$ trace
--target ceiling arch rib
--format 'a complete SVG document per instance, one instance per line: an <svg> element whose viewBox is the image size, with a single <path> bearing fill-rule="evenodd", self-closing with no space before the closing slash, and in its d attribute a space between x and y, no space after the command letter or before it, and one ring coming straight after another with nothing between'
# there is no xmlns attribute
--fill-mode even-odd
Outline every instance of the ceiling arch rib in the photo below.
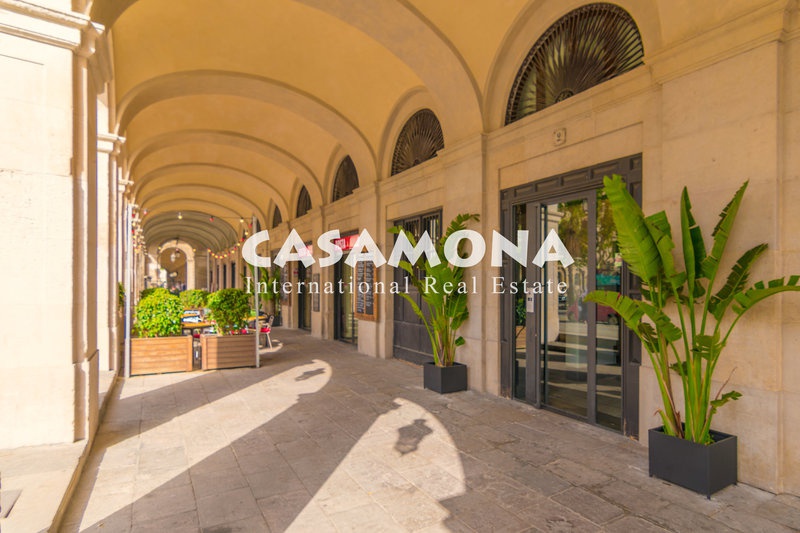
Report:
<svg viewBox="0 0 800 533"><path fill-rule="evenodd" d="M446 137L456 141L482 131L481 91L464 59L443 34L420 13L404 2L344 2L336 0L297 0L304 4L329 14L358 29L382 45L407 65L423 82L431 93L441 114L440 118Z"/></svg>
<svg viewBox="0 0 800 533"><path fill-rule="evenodd" d="M150 214L146 215L142 226L146 237L149 242L163 234L191 236L205 248L220 249L230 245L238 236L236 231L227 220L221 219L211 222L208 214L191 211L181 211L182 219L177 219L177 212L163 213L154 215Z"/></svg>
<svg viewBox="0 0 800 533"><path fill-rule="evenodd" d="M117 132L125 132L134 118L146 108L162 101L192 95L228 95L242 97L279 106L315 124L338 140L350 153L359 172L367 183L374 181L376 174L375 152L365 136L352 122L339 112L311 95L278 81L258 76L236 72L198 70L171 73L148 80L131 89L118 103L119 122L117 126ZM322 192L318 182L314 191L310 190L312 201L322 204Z"/></svg>
<svg viewBox="0 0 800 533"><path fill-rule="evenodd" d="M310 190L319 189L318 193L323 196L319 179L305 163L283 148L258 138L233 131L203 130L185 130L166 133L150 138L129 155L129 175L136 175L137 166L149 156L162 150L166 150L188 144L203 143L221 146L229 146L249 151L270 159L284 167L298 178L300 182ZM258 177L263 182L270 184L262 178Z"/></svg>
<svg viewBox="0 0 800 533"><path fill-rule="evenodd" d="M223 191L233 194L240 198L246 198L233 191L242 189L236 186L234 190L227 189L223 184L227 185L232 183L228 180L214 184L214 180L210 179L212 175L218 175L222 178L236 178L236 183L245 185L244 190L257 191L260 187L266 189L270 195L269 199L285 210L288 205L282 195L271 185L251 174L235 168L218 165L190 163L180 163L157 169L139 178L134 182L133 189L134 196L142 205L153 191L161 189L167 189L174 186L185 187L189 185L188 183L172 183L177 180L176 174L189 175L196 174L194 183L209 187L216 187ZM265 212L258 206L252 213L257 215L261 221L266 220ZM240 216L246 216L250 213L240 213ZM269 206L264 206L265 210Z"/></svg>
<svg viewBox="0 0 800 533"><path fill-rule="evenodd" d="M178 200L174 200L155 202L147 206L148 216L166 213L172 213L190 211L195 211L203 213L208 213L208 216L212 216L216 219L233 220L238 220L242 215L224 205L203 199L193 198L185 198Z"/></svg>
<svg viewBox="0 0 800 533"><path fill-rule="evenodd" d="M161 191L157 190L137 198L139 204L144 208L149 208L151 202L160 204L172 200L175 204L171 210L176 211L181 200L188 197L205 199L215 205L223 206L235 213L235 218L248 218L252 212L261 220L267 219L257 205L248 198L242 195L215 187L199 185L188 185L176 190ZM212 209L209 214L215 215Z"/></svg>

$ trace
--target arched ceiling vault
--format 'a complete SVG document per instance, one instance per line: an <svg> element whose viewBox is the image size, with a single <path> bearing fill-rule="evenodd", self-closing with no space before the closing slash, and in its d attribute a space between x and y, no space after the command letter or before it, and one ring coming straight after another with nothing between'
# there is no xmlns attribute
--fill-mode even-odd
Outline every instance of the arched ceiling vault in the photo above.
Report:
<svg viewBox="0 0 800 533"><path fill-rule="evenodd" d="M164 239L174 239L178 237L191 243L198 249L209 248L215 251L229 247L239 239L238 231L231 221L220 219L210 220L209 216L201 212L186 210L180 212L182 218L178 220L178 211L157 213L148 212L142 223L143 229L148 236L148 244L159 243Z"/></svg>
<svg viewBox="0 0 800 533"><path fill-rule="evenodd" d="M210 189L218 188L223 196L238 198L252 206L251 210L239 212L240 216L248 217L254 213L261 221L266 220L270 200L284 210L288 207L283 196L271 184L265 183L257 176L233 167L196 163L180 163L158 168L140 177L134 184L133 193L139 204L144 208L149 208L148 202L153 198L165 192L175 192L186 194L193 185L206 187Z"/></svg>
<svg viewBox="0 0 800 533"><path fill-rule="evenodd" d="M491 89L496 56L521 14L541 4L556 5L555 0L500 0L493 2L454 0L384 0L380 2L344 2L340 0L169 0L93 0L89 16L108 27L113 53L116 133L127 138L124 154L136 201L156 215L196 210L204 221L210 216L231 218L255 213L263 223L276 205L287 219L295 212L296 191L305 186L315 208L330 201L331 154L350 155L362 186L387 177L381 164L388 144L387 132L397 130L398 107L411 94L422 93L442 125L446 147L486 131L486 91ZM162 229L146 226L155 235Z"/></svg>

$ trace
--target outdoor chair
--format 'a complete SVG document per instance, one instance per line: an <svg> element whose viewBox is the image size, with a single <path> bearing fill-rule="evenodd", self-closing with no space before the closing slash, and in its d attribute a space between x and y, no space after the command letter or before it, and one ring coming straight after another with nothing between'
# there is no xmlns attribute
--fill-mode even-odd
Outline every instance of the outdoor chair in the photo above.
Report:
<svg viewBox="0 0 800 533"><path fill-rule="evenodd" d="M272 345L270 336L271 330L272 325L274 320L274 315L269 315L269 316L265 324L261 327L260 332L264 337L266 341L262 341L262 348L268 344L269 348L272 349Z"/></svg>

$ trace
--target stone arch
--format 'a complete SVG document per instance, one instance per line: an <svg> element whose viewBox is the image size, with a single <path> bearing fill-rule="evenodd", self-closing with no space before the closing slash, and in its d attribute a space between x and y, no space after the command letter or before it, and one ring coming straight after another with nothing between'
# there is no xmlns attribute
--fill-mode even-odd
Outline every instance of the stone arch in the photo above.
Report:
<svg viewBox="0 0 800 533"><path fill-rule="evenodd" d="M431 107L436 112L446 136L458 140L482 132L480 88L461 54L445 35L408 2L327 2L320 0L299 0L309 6L321 10L356 28L382 45L407 65L423 82L430 91L435 105Z"/></svg>
<svg viewBox="0 0 800 533"><path fill-rule="evenodd" d="M315 124L335 138L347 149L362 174L363 181L367 183L375 180L375 154L365 135L346 117L325 103L310 95L278 81L237 72L199 70L195 71L170 73L144 82L129 91L121 100L118 107L118 117L117 132L124 132L134 117L144 109L158 102L183 96L216 94L242 97L279 106ZM321 206L323 197L320 184L309 190L313 200Z"/></svg>
<svg viewBox="0 0 800 533"><path fill-rule="evenodd" d="M160 150L191 143L206 143L224 146L231 146L254 152L264 157L271 159L291 172L310 190L319 189L320 199L323 195L319 179L305 163L287 151L264 140L232 131L202 130L184 130L162 134L152 138L128 155L128 167L126 171L127 176L134 175L137 164L150 155ZM281 198L284 203L286 198Z"/></svg>

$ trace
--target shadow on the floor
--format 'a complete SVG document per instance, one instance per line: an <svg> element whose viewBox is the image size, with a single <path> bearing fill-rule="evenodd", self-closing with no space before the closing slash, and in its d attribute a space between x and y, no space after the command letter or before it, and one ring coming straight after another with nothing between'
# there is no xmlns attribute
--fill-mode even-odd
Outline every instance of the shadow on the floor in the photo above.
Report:
<svg viewBox="0 0 800 533"><path fill-rule="evenodd" d="M265 362L265 368L206 373L138 396L114 399L111 408L124 411L127 402L142 402L142 409L164 402L168 407L159 417L155 407L146 415L99 438L83 483L93 484L106 449L187 413L254 385L268 388L250 393L251 401L278 402L272 417L157 486L128 505L111 511L84 531L111 531L137 520L137 509L172 505L183 491L191 500L184 525L236 523L236 503L230 517L216 521L207 519L208 508L221 505L216 497L236 490L220 485L218 476L206 474L227 466L244 474L250 503L269 501L281 515L268 523L272 531L282 531L292 525L356 447L375 447L373 424L387 414L396 433L389 442L379 444L395 457L385 457L387 462L411 459L424 447L441 446L440 439L450 440L455 447L449 485L423 487L447 511L436 520L452 531L520 530L532 522L560 528L597 528L584 517L569 509L569 497L586 498L584 487L612 482L617 471L623 473L635 493L643 487L657 491L659 483L646 478L646 455L621 436L545 412L519 408L467 392L444 396L420 389L421 370L395 361L378 361L358 354L351 346L307 338L293 347L290 334L280 358ZM294 398L269 396L276 378L300 393ZM73 501L82 517L88 501ZM392 365L382 374L368 365ZM148 524L152 527L168 527L156 517ZM236 386L219 388L224 375ZM547 497L565 494L563 506ZM215 526L202 531L236 531ZM413 409L398 417L392 413L404 408ZM380 478L372 482L382 490ZM676 500L686 496L672 492ZM532 423L534 416L544 422Z"/></svg>

